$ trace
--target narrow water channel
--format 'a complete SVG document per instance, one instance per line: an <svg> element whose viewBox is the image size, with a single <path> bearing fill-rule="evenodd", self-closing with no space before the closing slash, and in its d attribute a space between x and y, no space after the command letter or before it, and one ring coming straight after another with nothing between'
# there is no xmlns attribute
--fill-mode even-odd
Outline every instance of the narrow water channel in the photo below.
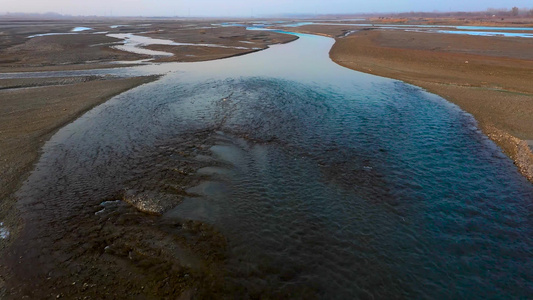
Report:
<svg viewBox="0 0 533 300"><path fill-rule="evenodd" d="M227 293L235 297L260 296L304 298L494 298L527 297L533 294L533 204L533 186L519 174L512 162L478 130L472 117L443 99L402 82L355 72L334 64L327 55L334 41L325 37L300 35L297 41L249 55L209 62L137 66L135 73L166 73L161 79L119 95L59 131L46 145L38 166L18 194L27 225L18 247L27 262L36 263L44 275L53 277L56 263L26 249L38 247L58 260L63 269L72 270L79 249L90 243L99 259L129 260L111 250L133 231L153 230L154 224L171 224L194 220L211 225L227 241L220 276ZM191 270L202 263L163 242L177 233L169 229L154 240L139 234L137 243L127 241L130 248L149 247L186 261ZM132 221L123 215L134 215L122 199L162 216L146 217L152 221ZM105 224L114 217L113 227L130 226L115 235ZM86 229L98 222L98 230Z"/></svg>

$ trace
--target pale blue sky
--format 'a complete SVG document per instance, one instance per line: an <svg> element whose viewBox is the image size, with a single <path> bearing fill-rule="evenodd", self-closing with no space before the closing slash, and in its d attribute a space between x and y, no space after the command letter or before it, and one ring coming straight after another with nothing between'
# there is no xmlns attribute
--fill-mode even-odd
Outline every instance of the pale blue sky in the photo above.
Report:
<svg viewBox="0 0 533 300"><path fill-rule="evenodd" d="M0 12L55 12L76 15L91 15L158 16L189 16L223 16L257 16L275 14L295 13L314 14L357 13L427 11L475 11L484 10L488 8L533 7L533 0L517 0L513 1L505 0L411 0L291 0L155 0L39 0L0 0Z"/></svg>

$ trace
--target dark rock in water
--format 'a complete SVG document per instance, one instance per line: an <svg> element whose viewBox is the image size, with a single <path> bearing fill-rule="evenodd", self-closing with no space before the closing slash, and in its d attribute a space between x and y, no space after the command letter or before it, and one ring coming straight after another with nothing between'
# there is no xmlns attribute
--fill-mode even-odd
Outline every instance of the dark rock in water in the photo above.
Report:
<svg viewBox="0 0 533 300"><path fill-rule="evenodd" d="M124 192L122 200L130 204L136 208L140 211L144 213L152 214L156 215L160 215L179 204L182 200L180 196L159 193L151 191L146 191L140 192L133 190L128 190Z"/></svg>

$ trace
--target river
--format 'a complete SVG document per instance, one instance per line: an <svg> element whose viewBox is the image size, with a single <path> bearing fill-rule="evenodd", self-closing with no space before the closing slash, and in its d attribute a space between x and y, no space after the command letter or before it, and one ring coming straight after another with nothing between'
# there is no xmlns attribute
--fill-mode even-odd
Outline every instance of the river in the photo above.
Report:
<svg viewBox="0 0 533 300"><path fill-rule="evenodd" d="M157 229L158 242L142 233L194 219L213 227L226 241L220 276L227 293L236 297L261 296L307 298L499 298L533 296L533 205L533 185L520 175L510 159L479 131L473 118L445 100L406 83L356 72L334 64L327 55L334 41L324 37L298 34L299 40L248 55L209 62L160 64L110 71L141 74L165 73L161 80L128 91L99 106L59 131L45 146L35 170L18 193L27 226L15 249L48 248L61 263L37 253L25 253L26 264L42 264L40 274L52 274L59 263L65 271L76 267L77 251L89 244L106 261L129 260L108 249L128 243L130 248L140 247L172 252L173 256L188 262L187 268L196 269L194 259L162 242L181 233ZM156 217L132 212L131 207L118 199L124 199L146 210L162 214ZM125 241L132 231L140 233Z"/></svg>

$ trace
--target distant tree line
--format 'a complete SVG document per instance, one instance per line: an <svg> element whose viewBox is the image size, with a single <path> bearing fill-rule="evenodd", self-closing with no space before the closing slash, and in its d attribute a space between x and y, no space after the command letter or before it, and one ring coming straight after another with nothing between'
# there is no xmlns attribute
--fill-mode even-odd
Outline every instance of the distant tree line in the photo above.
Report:
<svg viewBox="0 0 533 300"><path fill-rule="evenodd" d="M387 17L407 18L411 18L438 17L461 17L465 18L474 17L533 17L533 8L524 8L512 7L511 9L505 8L489 8L485 11L469 12L437 12L439 11L432 12L410 12L387 14ZM377 15L375 14L368 14L371 15ZM382 16L384 14L379 14Z"/></svg>

